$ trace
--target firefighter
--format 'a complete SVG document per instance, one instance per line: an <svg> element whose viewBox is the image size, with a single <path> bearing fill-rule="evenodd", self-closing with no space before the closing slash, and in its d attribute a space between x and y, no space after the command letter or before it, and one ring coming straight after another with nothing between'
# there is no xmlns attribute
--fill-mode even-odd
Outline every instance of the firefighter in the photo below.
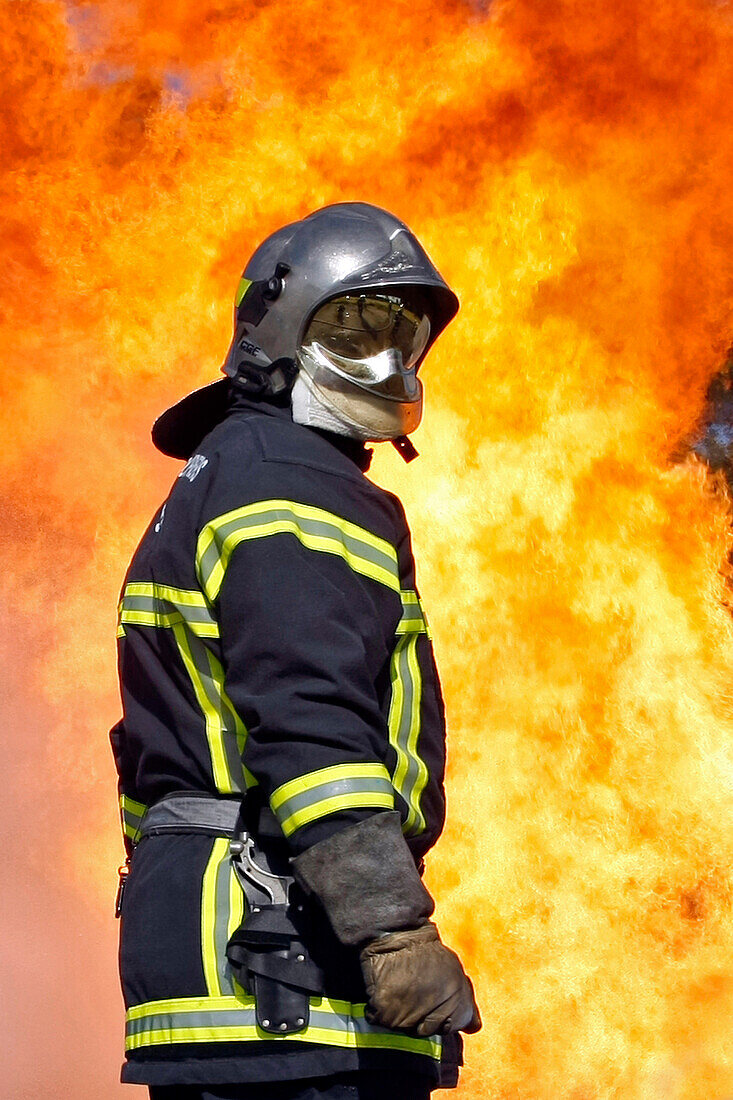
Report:
<svg viewBox="0 0 733 1100"><path fill-rule="evenodd" d="M428 627L416 586L408 526L399 499L367 480L368 441L391 441L408 461L416 454L408 438L422 418L422 388L417 369L459 304L410 230L388 212L362 202L331 205L275 232L255 251L240 281L235 304L235 329L222 380L186 397L155 422L152 439L163 453L186 461L133 557L121 595L118 635L123 718L111 732L128 858L120 880L121 976L127 1012L124 1081L149 1085L151 1097L301 1099L372 1097L416 1100L457 1082L461 1032L481 1026L470 980L429 919L435 906L421 879L422 860L444 827L444 712Z"/></svg>

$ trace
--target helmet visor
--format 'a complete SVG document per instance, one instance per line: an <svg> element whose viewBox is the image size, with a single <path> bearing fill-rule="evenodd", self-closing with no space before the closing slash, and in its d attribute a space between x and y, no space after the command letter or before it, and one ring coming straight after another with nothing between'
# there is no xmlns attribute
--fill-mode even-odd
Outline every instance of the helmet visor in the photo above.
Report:
<svg viewBox="0 0 733 1100"><path fill-rule="evenodd" d="M390 295L343 295L326 301L313 315L303 338L302 347L323 363L327 362L336 373L358 385L397 400L415 396L402 391L417 388L413 369L427 346L430 333L430 321L427 314L413 310L399 297Z"/></svg>

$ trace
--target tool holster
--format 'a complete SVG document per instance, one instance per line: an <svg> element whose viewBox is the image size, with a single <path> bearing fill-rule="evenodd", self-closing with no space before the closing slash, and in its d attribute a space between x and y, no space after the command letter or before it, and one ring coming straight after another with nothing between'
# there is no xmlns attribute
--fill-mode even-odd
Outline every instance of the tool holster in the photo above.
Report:
<svg viewBox="0 0 733 1100"><path fill-rule="evenodd" d="M229 940L227 947L227 957L240 984L255 997L257 1024L265 1031L285 1035L302 1031L309 1023L309 995L323 993L323 973L311 958L302 938L302 928L305 917L304 900L285 863L264 852L246 830L240 830L230 844L233 866L247 899L248 910L242 923Z"/></svg>
<svg viewBox="0 0 733 1100"><path fill-rule="evenodd" d="M257 1024L265 1031L285 1035L302 1031L309 1023L309 995L323 994L323 973L311 958L302 938L307 926L308 903L290 873L289 860L276 843L260 844L243 818L239 800L211 797L190 792L175 792L164 797L147 811L137 837L192 832L229 837L232 864L245 896L245 918L228 942L226 953L239 984L255 998Z"/></svg>
<svg viewBox="0 0 733 1100"><path fill-rule="evenodd" d="M265 1031L281 1034L295 1033L307 1027L309 1019L309 995L322 992L322 972L310 959L298 933L284 906L264 906L253 908L227 944L227 956L241 985L255 997L257 1024Z"/></svg>

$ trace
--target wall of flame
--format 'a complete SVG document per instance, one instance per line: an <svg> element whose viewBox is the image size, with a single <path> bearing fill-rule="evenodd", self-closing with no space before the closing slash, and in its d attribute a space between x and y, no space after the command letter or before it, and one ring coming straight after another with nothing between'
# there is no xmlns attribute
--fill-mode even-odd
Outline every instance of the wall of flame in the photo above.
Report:
<svg viewBox="0 0 733 1100"><path fill-rule="evenodd" d="M732 329L733 12L729 0L472 0L356 4L349 0L6 1L0 8L1 441L4 811L8 819L5 880L14 898L1 919L10 1010L5 1012L4 1094L12 1097L143 1095L115 1084L123 1039L111 908L121 850L106 730L117 717L113 640L116 597L128 556L178 468L149 446L148 425L169 402L216 374L229 338L231 299L243 261L268 231L327 202L359 197L389 207L416 229L464 305L424 368L429 408L416 440L423 457L407 469L383 447L375 460L375 479L401 493L412 521L421 586L433 627L450 717L449 825L428 871L445 937L461 950L477 984L485 1030L470 1041L460 1096L474 1100L722 1100L733 1095L733 710L733 629L725 601L730 524L725 493L696 460L671 461L698 421L708 381L722 363Z"/></svg>

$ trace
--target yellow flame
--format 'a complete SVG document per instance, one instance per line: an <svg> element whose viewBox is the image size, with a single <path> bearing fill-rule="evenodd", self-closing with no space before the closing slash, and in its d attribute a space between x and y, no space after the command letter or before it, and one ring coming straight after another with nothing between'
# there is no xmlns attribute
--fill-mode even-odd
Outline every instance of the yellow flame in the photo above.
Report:
<svg viewBox="0 0 733 1100"><path fill-rule="evenodd" d="M70 905L108 915L119 846L105 731L117 715L113 644L116 595L128 556L176 470L150 448L147 427L168 402L215 375L228 343L232 298L243 262L267 232L327 202L358 197L390 208L413 227L462 299L462 311L424 366L428 405L416 463L406 469L387 448L378 449L374 478L401 493L413 525L420 581L445 685L450 730L449 825L428 867L445 937L460 949L477 985L485 1029L469 1042L461 1096L475 1100L722 1100L733 1093L730 1026L733 998L731 621L724 600L730 522L724 489L693 458L674 465L669 457L693 428L732 331L732 57L730 4L707 0L589 1L361 5L305 0L250 4L24 2L1 11L4 279L2 284L3 614L45 645L16 655L17 693L31 715L50 705L55 719L27 788L54 794ZM79 1001L89 1003L85 968L79 968ZM112 978L99 996L116 1012Z"/></svg>

